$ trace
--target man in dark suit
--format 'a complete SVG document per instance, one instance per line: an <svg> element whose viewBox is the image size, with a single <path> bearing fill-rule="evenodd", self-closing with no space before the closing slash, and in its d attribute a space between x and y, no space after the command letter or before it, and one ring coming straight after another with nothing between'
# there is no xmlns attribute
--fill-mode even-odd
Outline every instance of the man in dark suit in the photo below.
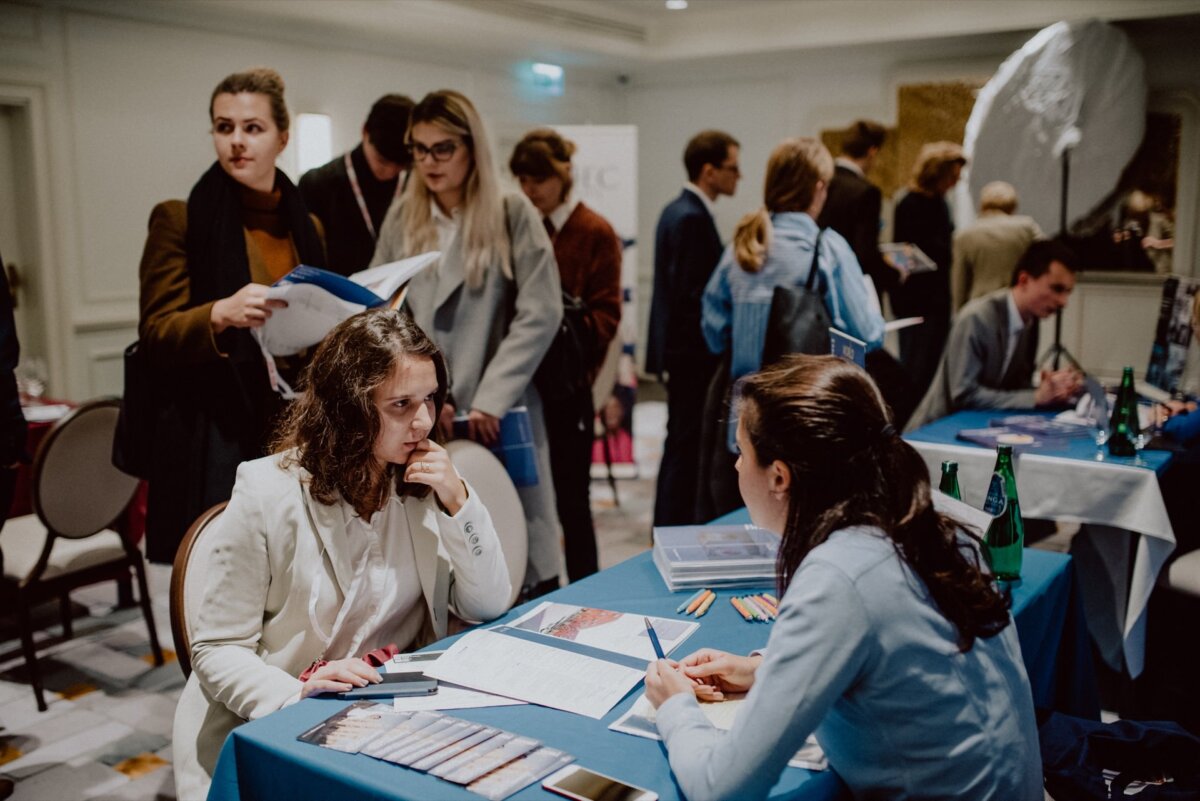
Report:
<svg viewBox="0 0 1200 801"><path fill-rule="evenodd" d="M373 258L378 232L391 203L403 186L403 180L412 164L404 140L413 101L404 95L390 94L379 99L372 107L362 130L362 141L357 147L322 166L308 171L300 178L299 187L307 209L319 218L324 228L329 269L345 275L365 269Z"/></svg>
<svg viewBox="0 0 1200 801"><path fill-rule="evenodd" d="M1032 387L1040 322L1065 307L1075 283L1076 255L1064 245L1052 240L1039 240L1030 245L1014 270L1010 288L997 290L969 302L961 311L953 324L944 354L932 384L908 426L908 431L962 409L1023 409L1066 405L1080 393L1081 377L1073 368L1042 372L1039 386Z"/></svg>
<svg viewBox="0 0 1200 801"><path fill-rule="evenodd" d="M880 297L901 283L901 273L882 258L878 245L882 201L881 190L865 178L885 140L886 132L883 126L876 122L861 120L855 122L842 144L841 155L835 160L835 174L829 184L827 199L818 220L820 227L831 227L843 236L851 246L865 274L871 278Z"/></svg>
<svg viewBox="0 0 1200 801"><path fill-rule="evenodd" d="M734 194L739 177L739 143L727 133L709 130L695 135L685 148L684 159L688 180L679 196L664 208L656 230L654 289L651 307L646 362L647 371L665 378L668 401L667 434L658 478L654 525L674 525L694 523L703 399L717 362L704 343L700 324L702 296L708 280L724 250L712 214L717 196Z"/></svg>

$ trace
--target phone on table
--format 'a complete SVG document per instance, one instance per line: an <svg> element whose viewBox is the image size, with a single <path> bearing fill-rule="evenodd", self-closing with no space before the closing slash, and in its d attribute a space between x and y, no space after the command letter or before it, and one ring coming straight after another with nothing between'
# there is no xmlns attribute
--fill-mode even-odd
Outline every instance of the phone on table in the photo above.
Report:
<svg viewBox="0 0 1200 801"><path fill-rule="evenodd" d="M657 801L658 796L655 792L634 786L609 776L601 774L578 765L572 764L563 768L544 780L542 785L544 789L578 801Z"/></svg>
<svg viewBox="0 0 1200 801"><path fill-rule="evenodd" d="M363 686L339 694L339 698L350 699L434 695L437 691L438 683L436 679L427 677L422 673L416 672L406 672L402 673L384 673L380 683Z"/></svg>

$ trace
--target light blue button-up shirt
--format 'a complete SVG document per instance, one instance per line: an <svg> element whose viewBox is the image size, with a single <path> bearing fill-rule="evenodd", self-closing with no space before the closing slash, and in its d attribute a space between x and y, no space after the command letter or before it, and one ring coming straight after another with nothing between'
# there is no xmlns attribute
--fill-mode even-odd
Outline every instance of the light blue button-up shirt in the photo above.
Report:
<svg viewBox="0 0 1200 801"><path fill-rule="evenodd" d="M782 212L771 215L773 231L762 268L757 272L748 272L736 263L731 246L726 249L705 290L702 312L702 328L709 350L720 354L731 348L731 378L736 379L759 369L774 288L781 285L800 286L806 282L813 259L813 247L819 229L812 217L803 212ZM834 327L866 342L868 350L880 348L884 336L884 320L872 301L857 259L846 240L834 230L826 229L821 241L817 290L822 293Z"/></svg>

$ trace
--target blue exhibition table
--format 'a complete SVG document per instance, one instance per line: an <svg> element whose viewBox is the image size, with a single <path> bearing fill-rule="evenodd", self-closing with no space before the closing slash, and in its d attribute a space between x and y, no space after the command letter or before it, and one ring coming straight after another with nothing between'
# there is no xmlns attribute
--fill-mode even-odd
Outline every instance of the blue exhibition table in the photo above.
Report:
<svg viewBox="0 0 1200 801"><path fill-rule="evenodd" d="M1149 469L1161 475L1172 460L1173 453L1165 450L1144 450L1134 457L1120 457L1109 454L1090 437L1074 437L1057 441L1046 447L1028 451L1035 455L1075 460L1091 464L1101 461L1107 464ZM958 438L959 431L980 429L989 427L992 421L1006 416L1021 415L1032 415L1053 417L1055 413L1036 410L994 410L963 410L926 424L903 436L907 440L912 441L971 446L994 452L994 450Z"/></svg>
<svg viewBox="0 0 1200 801"><path fill-rule="evenodd" d="M405 768L357 754L346 754L300 742L295 737L349 703L334 699L308 699L238 728L229 736L219 757L209 801L244 801L281 798L296 801L339 798L420 801L481 798L463 788ZM1086 643L1082 638L1070 556L1027 549L1022 581L1013 588L1013 607L1036 704L1091 715L1098 708ZM607 730L607 726L629 708L642 691L640 685L600 721L534 705L454 710L447 713L532 737L575 756L579 764L656 791L663 801L676 801L683 797L672 777L662 743ZM496 623L511 621L544 600L668 617L689 593L670 594L647 552L540 599L516 608ZM744 622L727 600L736 591L718 591L719 596L697 630L673 655L679 657L705 646L743 653L766 645L771 625ZM840 799L848 796L836 773L787 768L770 794L772 799ZM510 798L549 801L557 797L535 783ZM446 648L450 639L430 647Z"/></svg>

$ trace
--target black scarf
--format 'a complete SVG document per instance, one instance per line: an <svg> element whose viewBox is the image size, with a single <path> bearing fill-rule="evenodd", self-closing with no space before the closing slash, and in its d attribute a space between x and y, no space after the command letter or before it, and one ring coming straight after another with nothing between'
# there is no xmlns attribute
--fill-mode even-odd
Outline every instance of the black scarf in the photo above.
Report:
<svg viewBox="0 0 1200 801"><path fill-rule="evenodd" d="M214 163L193 188L188 198L186 248L192 302L199 304L216 300L232 295L251 280L245 240L239 184L225 173L218 161ZM275 186L281 190L280 208L302 264L319 267L325 267L324 253L320 240L299 192L283 172L276 169Z"/></svg>
<svg viewBox="0 0 1200 801"><path fill-rule="evenodd" d="M191 302L198 305L233 295L251 280L246 246L240 185L224 171L218 161L214 163L191 190L187 206L187 227L185 243ZM220 406L231 407L227 381L231 377L238 386L246 417L236 415L252 429L261 425L265 406L271 405L272 396L260 349L247 329L229 329L221 334L220 345L230 358L214 367L227 379L223 382L220 375L196 376L205 385L204 389L222 394ZM325 267L324 251L319 237L298 190L281 170L276 169L275 185L281 192L280 208L302 264Z"/></svg>

